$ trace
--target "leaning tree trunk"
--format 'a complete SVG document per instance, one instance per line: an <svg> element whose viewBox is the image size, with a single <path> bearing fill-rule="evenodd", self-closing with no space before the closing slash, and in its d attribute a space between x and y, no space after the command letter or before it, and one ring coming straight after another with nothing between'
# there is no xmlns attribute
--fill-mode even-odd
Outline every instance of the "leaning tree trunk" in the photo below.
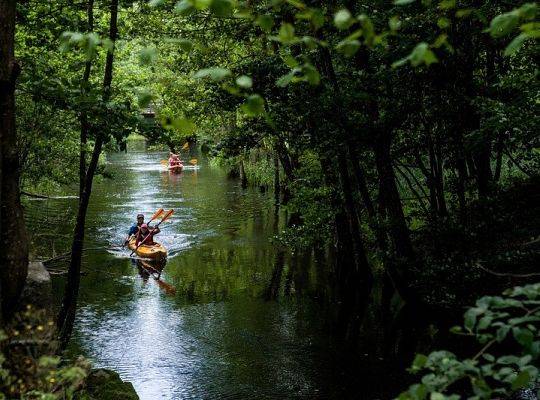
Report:
<svg viewBox="0 0 540 400"><path fill-rule="evenodd" d="M19 176L19 159L17 149L17 139L15 117L15 88L16 80L20 72L20 68L14 57L14 43L16 4L16 0L0 0L0 158L1 164L0 171L0 249L0 288L3 318L9 318L13 312L26 278L28 265L28 244L20 199Z"/></svg>
<svg viewBox="0 0 540 400"><path fill-rule="evenodd" d="M98 133L92 154L92 157L86 173L84 188L80 199L71 252L70 266L66 284L62 306L58 318L57 323L60 335L60 348L64 349L67 345L73 329L80 283L80 276L81 264L84 240L86 215L90 199L93 180L101 152L104 141L104 137L102 133ZM105 103L110 99L111 93L111 86L113 73L114 49L107 53L104 76L103 87L103 102ZM109 38L114 43L117 37L118 0L111 0L110 9L110 17Z"/></svg>
<svg viewBox="0 0 540 400"><path fill-rule="evenodd" d="M80 137L80 146L79 169L79 197L83 196L86 176L86 150L88 134L90 129L90 125L88 119L87 111L83 109L80 115L80 122L81 126ZM88 59L85 63L85 68L81 85L81 90L82 94L87 94L92 64L92 60ZM87 7L87 22L88 26L87 28L89 33L93 31L94 25L94 17L93 12L94 0L88 0Z"/></svg>

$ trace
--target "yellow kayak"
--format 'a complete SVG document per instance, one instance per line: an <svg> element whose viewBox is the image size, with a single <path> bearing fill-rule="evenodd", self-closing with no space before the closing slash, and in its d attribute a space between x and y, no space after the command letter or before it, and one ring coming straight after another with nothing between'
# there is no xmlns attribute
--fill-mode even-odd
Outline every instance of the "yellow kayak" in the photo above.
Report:
<svg viewBox="0 0 540 400"><path fill-rule="evenodd" d="M167 251L165 247L158 243L154 243L156 244L150 245L142 244L136 251L137 255L142 258L159 259L167 257ZM132 250L136 250L136 241L134 238L129 241L128 247Z"/></svg>

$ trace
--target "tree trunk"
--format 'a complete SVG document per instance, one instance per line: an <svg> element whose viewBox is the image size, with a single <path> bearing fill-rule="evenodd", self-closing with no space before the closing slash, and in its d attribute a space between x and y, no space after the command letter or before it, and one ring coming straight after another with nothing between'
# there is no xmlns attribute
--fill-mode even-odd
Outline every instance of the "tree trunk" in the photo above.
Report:
<svg viewBox="0 0 540 400"><path fill-rule="evenodd" d="M81 198L79 200L79 206L72 244L70 266L68 273L62 306L58 316L57 325L59 329L60 337L60 349L64 349L67 345L72 333L80 282L80 271L84 241L85 229L86 215L91 195L93 179L98 163L104 141L104 137L102 133L98 131L91 159L86 175L84 187ZM110 98L113 72L114 49L107 53L103 84L103 94L102 99L105 104ZM118 0L111 0L110 7L110 15L109 38L114 43L117 37Z"/></svg>
<svg viewBox="0 0 540 400"><path fill-rule="evenodd" d="M79 197L82 196L84 189L86 173L86 152L87 140L90 127L86 110L82 109L80 116L81 131L80 134L80 146L79 169ZM85 68L81 84L81 91L83 95L87 93L92 64L91 60L87 60L85 63ZM87 31L92 33L94 25L94 19L93 12L94 0L88 0L87 7Z"/></svg>
<svg viewBox="0 0 540 400"><path fill-rule="evenodd" d="M0 287L3 319L9 319L14 310L26 278L28 265L28 241L23 216L23 211L20 201L20 192L19 183L20 169L17 148L17 137L15 115L15 87L20 68L14 57L14 45L16 4L16 0L0 0L0 163L0 249Z"/></svg>
<svg viewBox="0 0 540 400"><path fill-rule="evenodd" d="M280 202L280 169L279 158L275 151L273 152L274 172L274 193L275 205L278 206Z"/></svg>

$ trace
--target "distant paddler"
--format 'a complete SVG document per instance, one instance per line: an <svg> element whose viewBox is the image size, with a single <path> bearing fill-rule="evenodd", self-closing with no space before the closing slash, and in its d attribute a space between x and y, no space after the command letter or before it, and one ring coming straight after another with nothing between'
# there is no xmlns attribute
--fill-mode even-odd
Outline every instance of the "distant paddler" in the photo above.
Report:
<svg viewBox="0 0 540 400"><path fill-rule="evenodd" d="M178 155L171 152L169 153L168 165L168 169L172 171L176 171L178 172L182 171L183 167L182 161L180 159Z"/></svg>

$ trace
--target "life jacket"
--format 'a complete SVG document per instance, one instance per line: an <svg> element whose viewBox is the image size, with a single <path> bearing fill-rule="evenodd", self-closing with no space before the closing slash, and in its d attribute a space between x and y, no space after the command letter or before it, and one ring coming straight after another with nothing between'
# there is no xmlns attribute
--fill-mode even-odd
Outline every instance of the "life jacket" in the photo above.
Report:
<svg viewBox="0 0 540 400"><path fill-rule="evenodd" d="M138 246L149 234L149 237L145 240L143 244L146 245L153 245L154 243L153 239L154 235L152 232L152 230L150 230L144 234L143 234L141 229L140 228L137 234L136 245Z"/></svg>

